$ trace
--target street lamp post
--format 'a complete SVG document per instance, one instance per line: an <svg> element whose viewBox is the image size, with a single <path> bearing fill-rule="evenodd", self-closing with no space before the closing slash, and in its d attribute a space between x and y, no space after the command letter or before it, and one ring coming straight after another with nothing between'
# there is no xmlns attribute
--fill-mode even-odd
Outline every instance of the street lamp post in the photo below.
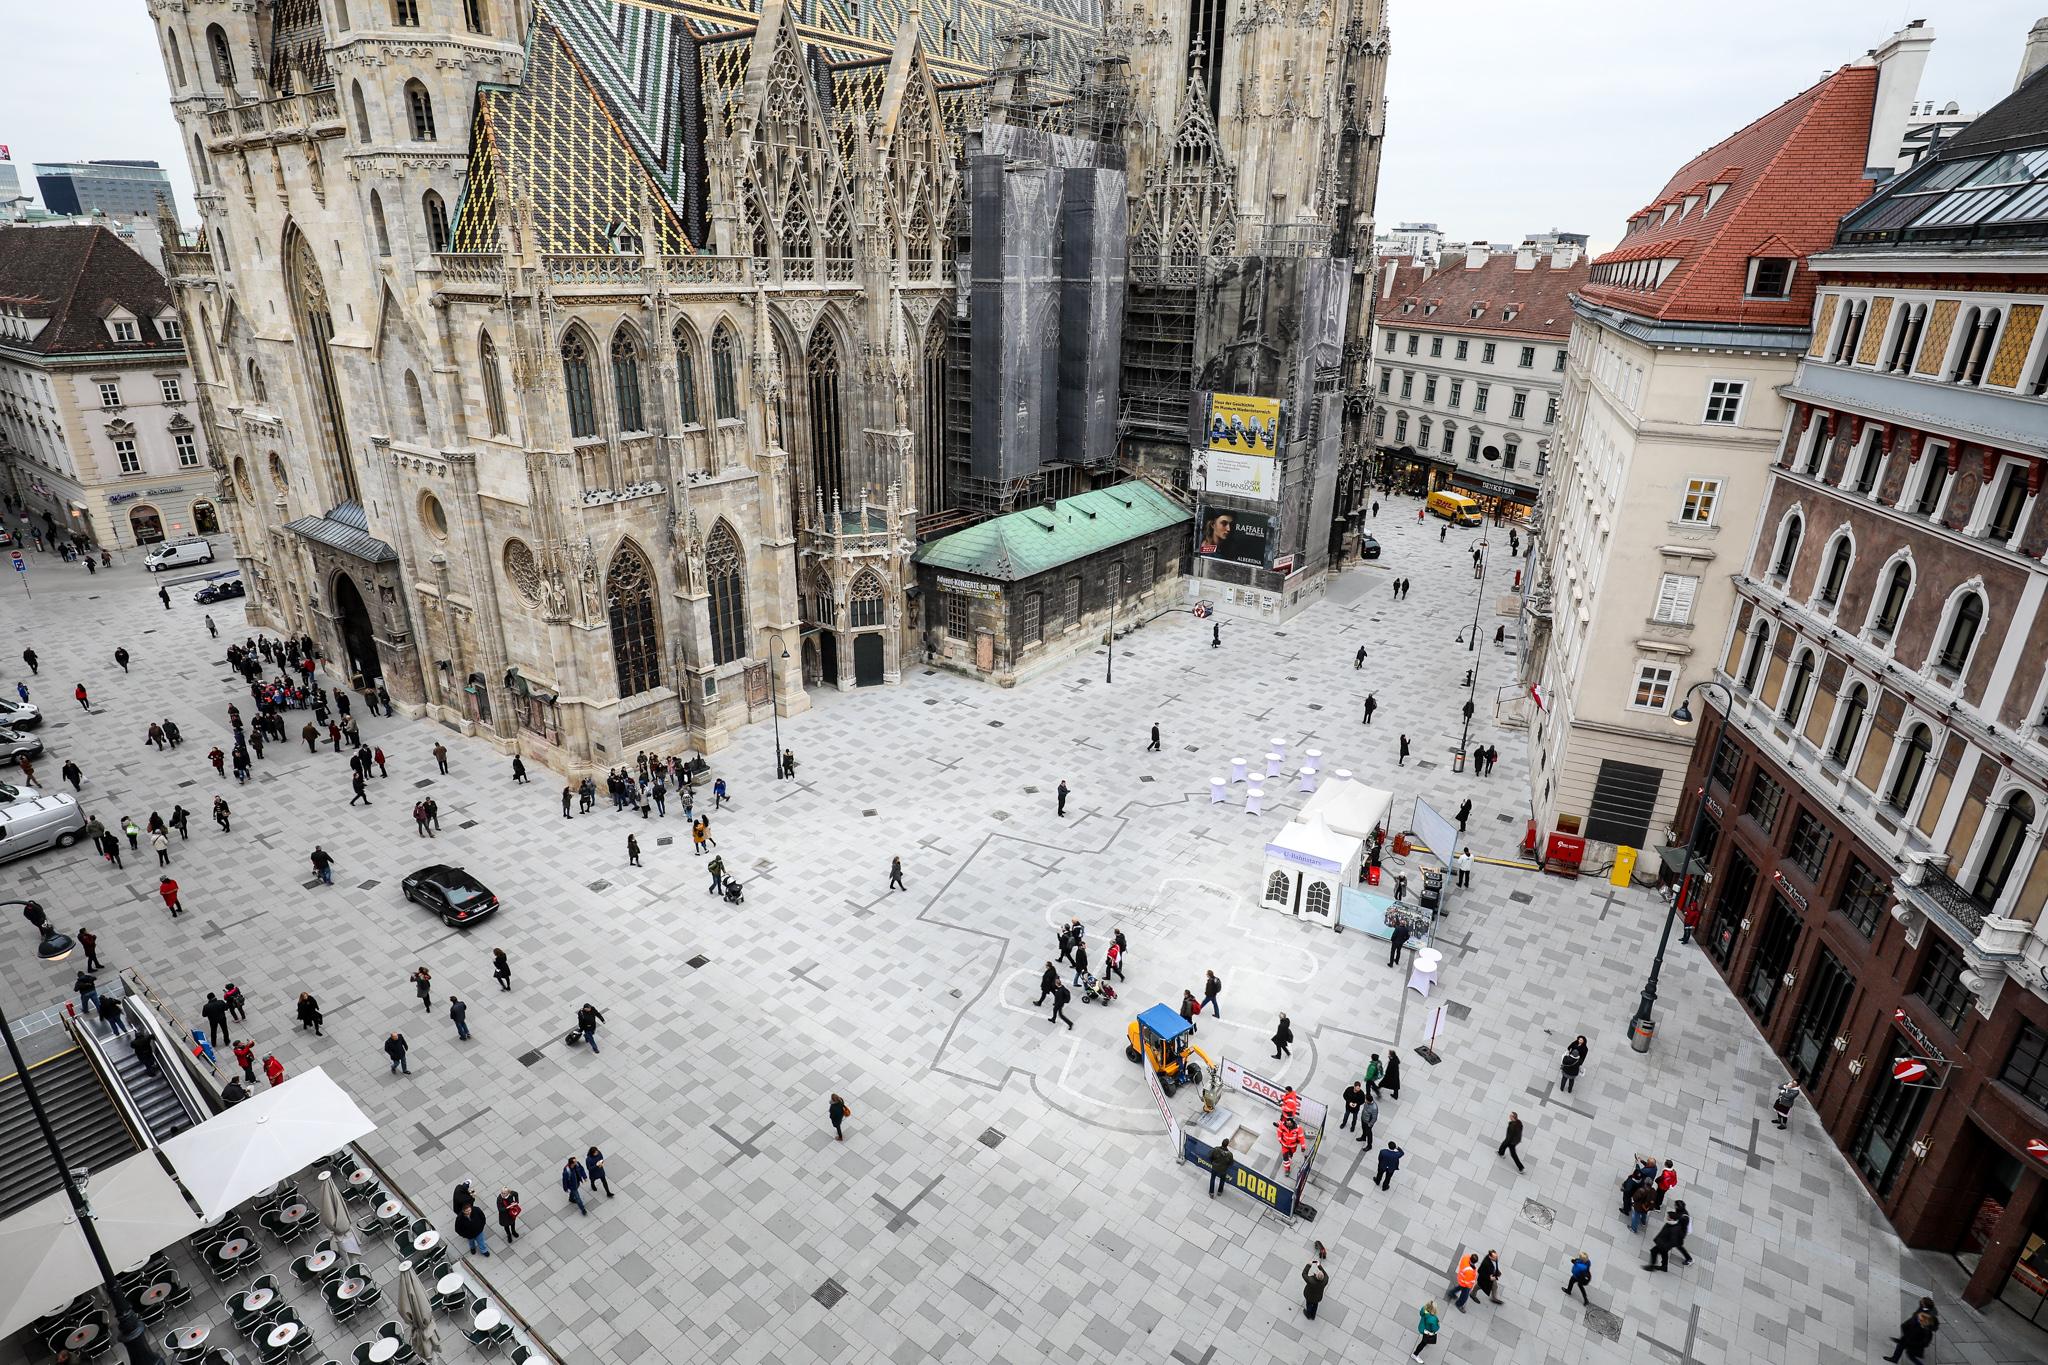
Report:
<svg viewBox="0 0 2048 1365"><path fill-rule="evenodd" d="M1703 688L1720 688L1724 695L1723 715L1708 760L1709 766L1699 794L1685 846L1685 860L1678 891L1667 914L1659 944L1636 1011L1630 1022L1630 1035L1633 1042L1639 1025L1651 1021L1663 961L1673 923L1684 909L1695 868L1697 835L1712 780L1712 760L1725 733L1733 698L1724 685L1710 679L1694 684L1687 692L1672 717L1674 724L1689 725L1694 718L1688 705L1691 695ZM1639 1050L1648 1051L1647 1039Z"/></svg>
<svg viewBox="0 0 2048 1365"><path fill-rule="evenodd" d="M58 961L69 955L74 945L71 938L60 933L45 921L40 930L43 936L38 946L38 957L45 961ZM36 902L27 900L0 901L0 908L12 906L37 906Z"/></svg>
<svg viewBox="0 0 2048 1365"><path fill-rule="evenodd" d="M779 687L774 666L771 661L771 710L774 726L774 764L778 781L783 777L783 750L779 735ZM779 634L771 634L770 638L777 643L782 661L791 658Z"/></svg>
<svg viewBox="0 0 2048 1365"><path fill-rule="evenodd" d="M1479 634L1479 617L1485 594L1485 578L1490 567L1489 542L1483 538L1477 544L1480 554L1477 577L1479 584L1475 600L1474 616L1470 632L1468 651L1476 651ZM1468 709L1465 714L1458 751L1461 756L1467 752L1472 711ZM1476 696L1477 659L1468 671L1468 708L1474 705Z"/></svg>
<svg viewBox="0 0 2048 1365"><path fill-rule="evenodd" d="M7 1019L0 1012L0 1036L4 1036L9 1055L97 1267L110 1302L116 1311L118 1338L127 1350L132 1365L163 1365L162 1359L149 1343L132 1299L120 1285L98 1235L90 1208L65 1159ZM38 955L45 961L60 961L71 952L70 940L52 932L46 936ZM51 945L61 938L62 950L53 950ZM27 904L19 901L0 904Z"/></svg>

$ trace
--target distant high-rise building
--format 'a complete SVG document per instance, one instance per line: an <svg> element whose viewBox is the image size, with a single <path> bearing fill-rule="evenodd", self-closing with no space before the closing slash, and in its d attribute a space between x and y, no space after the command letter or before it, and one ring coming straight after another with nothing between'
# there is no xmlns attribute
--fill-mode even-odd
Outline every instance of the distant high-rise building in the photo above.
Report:
<svg viewBox="0 0 2048 1365"><path fill-rule="evenodd" d="M21 206L17 201L33 198L25 195L20 184L17 168L10 160L0 159L0 217L13 218L19 211Z"/></svg>
<svg viewBox="0 0 2048 1365"><path fill-rule="evenodd" d="M34 171L46 209L55 214L83 214L101 211L110 215L133 214L157 215L159 195L169 198L170 188L169 173L153 161L111 160L76 163L35 164Z"/></svg>
<svg viewBox="0 0 2048 1365"><path fill-rule="evenodd" d="M1533 245L1541 252L1560 245L1570 245L1577 246L1583 251L1589 243L1589 234L1566 232L1554 228L1546 233L1527 233L1523 239L1524 245Z"/></svg>
<svg viewBox="0 0 2048 1365"><path fill-rule="evenodd" d="M1443 233L1437 224L1408 222L1375 237L1375 254L1381 256L1399 255L1432 260L1439 256L1443 243Z"/></svg>

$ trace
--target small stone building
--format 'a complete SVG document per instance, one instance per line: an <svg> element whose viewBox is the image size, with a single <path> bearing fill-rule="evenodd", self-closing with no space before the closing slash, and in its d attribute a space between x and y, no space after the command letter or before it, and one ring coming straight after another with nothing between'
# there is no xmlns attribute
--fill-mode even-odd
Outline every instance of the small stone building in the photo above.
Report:
<svg viewBox="0 0 2048 1365"><path fill-rule="evenodd" d="M1133 480L989 520L921 546L914 558L923 610L924 649L930 665L1012 687L1100 644L1111 623L1127 624L1154 616L1183 600L1181 580L1190 551L1192 514L1149 483Z"/></svg>

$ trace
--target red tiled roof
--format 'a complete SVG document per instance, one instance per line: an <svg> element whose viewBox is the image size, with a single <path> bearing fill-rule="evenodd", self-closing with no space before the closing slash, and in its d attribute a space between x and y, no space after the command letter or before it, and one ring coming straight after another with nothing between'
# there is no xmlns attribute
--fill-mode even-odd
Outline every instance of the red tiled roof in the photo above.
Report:
<svg viewBox="0 0 2048 1365"><path fill-rule="evenodd" d="M1784 255L1799 259L1831 245L1839 219L1869 196L1877 183L1862 178L1877 78L1875 66L1842 68L1679 168L1638 218L1697 193L1702 199L1693 210L1627 233L1616 250L1599 257L1593 265L1676 257L1679 261L1655 291L1593 282L1578 291L1587 301L1659 319L1802 325L1810 319L1814 284L1810 271L1796 270L1792 295L1783 301L1743 299L1752 255ZM1728 185L1710 210L1704 203L1709 187Z"/></svg>
<svg viewBox="0 0 2048 1365"><path fill-rule="evenodd" d="M172 307L168 285L153 266L109 229L95 225L0 229L0 298L36 300L20 309L26 316L52 319L33 341L7 343L14 348L47 354L132 352L145 353L172 348L182 351L182 343L158 337L154 320ZM125 307L137 318L139 342L115 343L102 320L117 307Z"/></svg>
<svg viewBox="0 0 2048 1365"><path fill-rule="evenodd" d="M1553 269L1548 253L1538 255L1533 269L1517 270L1514 254L1491 254L1480 268L1467 268L1462 255L1446 255L1444 267L1430 274L1407 257L1382 257L1374 297L1375 319L1389 324L1446 333L1511 334L1564 338L1569 335L1573 316L1568 296L1586 290L1590 266L1582 253L1570 268ZM1412 299L1417 306L1404 314L1401 306ZM1432 314L1423 311L1429 303L1437 306ZM1471 316L1474 306L1482 309L1480 317Z"/></svg>

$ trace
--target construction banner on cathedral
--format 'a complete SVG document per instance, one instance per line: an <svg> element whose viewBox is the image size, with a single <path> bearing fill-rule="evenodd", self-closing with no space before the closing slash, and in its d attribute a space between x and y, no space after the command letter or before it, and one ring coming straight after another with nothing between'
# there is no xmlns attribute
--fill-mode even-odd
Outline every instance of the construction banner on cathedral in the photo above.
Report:
<svg viewBox="0 0 2048 1365"><path fill-rule="evenodd" d="M1205 506L1201 510L1198 552L1202 557L1265 568L1271 568L1273 518L1271 514Z"/></svg>

